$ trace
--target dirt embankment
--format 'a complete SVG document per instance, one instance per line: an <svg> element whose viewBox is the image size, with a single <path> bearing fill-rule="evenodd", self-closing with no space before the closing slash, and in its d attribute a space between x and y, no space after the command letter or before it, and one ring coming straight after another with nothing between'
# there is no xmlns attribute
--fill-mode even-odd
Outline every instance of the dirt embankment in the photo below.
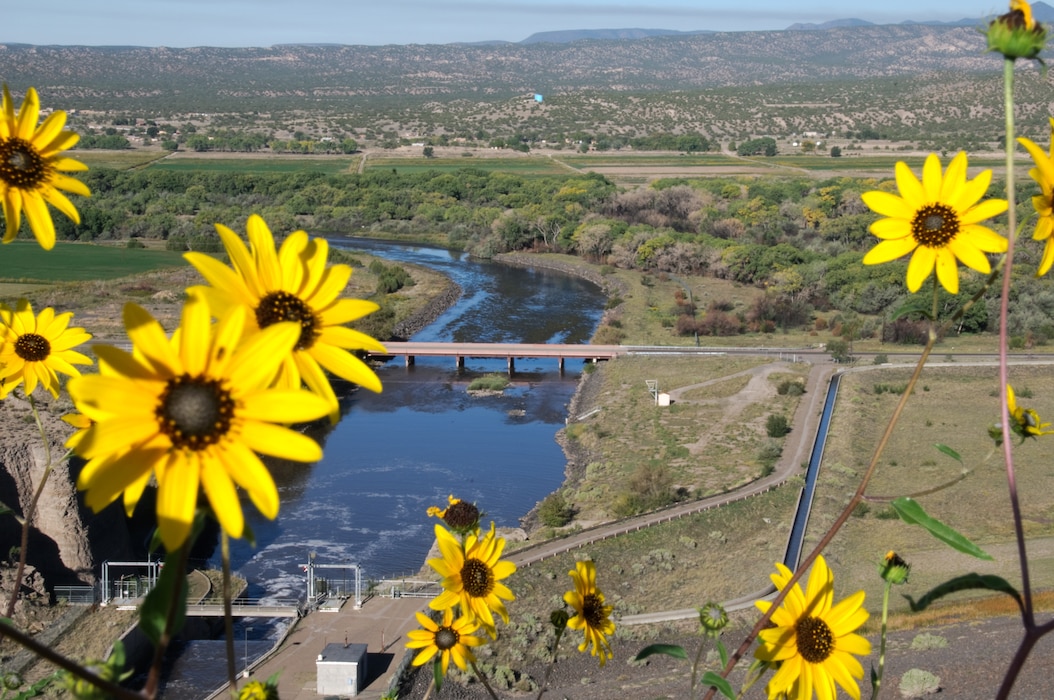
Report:
<svg viewBox="0 0 1054 700"><path fill-rule="evenodd" d="M449 281L444 290L429 301L429 303L407 318L397 323L393 328L391 341L401 341L407 339L436 320L459 299L464 291L455 282Z"/></svg>

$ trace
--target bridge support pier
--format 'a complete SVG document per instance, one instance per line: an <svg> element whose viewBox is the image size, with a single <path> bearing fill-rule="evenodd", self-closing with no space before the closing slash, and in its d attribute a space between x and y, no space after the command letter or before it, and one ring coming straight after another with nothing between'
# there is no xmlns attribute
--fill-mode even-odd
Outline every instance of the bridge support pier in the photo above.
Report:
<svg viewBox="0 0 1054 700"><path fill-rule="evenodd" d="M465 364L465 360L464 356L456 356L456 369L460 371L464 369Z"/></svg>
<svg viewBox="0 0 1054 700"><path fill-rule="evenodd" d="M514 359L511 355L507 358L508 368L508 373L510 376L513 375L515 370Z"/></svg>
<svg viewBox="0 0 1054 700"><path fill-rule="evenodd" d="M415 357L412 355L406 355L405 358L405 366L408 367L413 366L415 363Z"/></svg>
<svg viewBox="0 0 1054 700"><path fill-rule="evenodd" d="M558 358L558 364L559 372L562 376L564 374L565 368L565 361L563 357Z"/></svg>

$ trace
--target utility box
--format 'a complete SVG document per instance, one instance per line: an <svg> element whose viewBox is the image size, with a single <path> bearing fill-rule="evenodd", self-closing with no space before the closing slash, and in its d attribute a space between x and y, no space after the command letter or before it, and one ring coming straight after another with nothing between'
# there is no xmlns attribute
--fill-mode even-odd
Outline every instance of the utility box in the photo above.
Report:
<svg viewBox="0 0 1054 700"><path fill-rule="evenodd" d="M662 392L658 394L656 398L657 405L661 407L668 407L671 403L671 399L670 394Z"/></svg>
<svg viewBox="0 0 1054 700"><path fill-rule="evenodd" d="M316 664L317 678L317 695L327 696L354 697L361 690L367 676L367 644L351 644L329 643L317 658Z"/></svg>

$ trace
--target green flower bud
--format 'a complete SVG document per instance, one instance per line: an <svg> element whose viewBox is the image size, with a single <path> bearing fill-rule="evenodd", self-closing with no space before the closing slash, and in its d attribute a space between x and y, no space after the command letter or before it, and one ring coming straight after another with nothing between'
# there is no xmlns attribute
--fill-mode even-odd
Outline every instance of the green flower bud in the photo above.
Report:
<svg viewBox="0 0 1054 700"><path fill-rule="evenodd" d="M551 623L558 632L566 628L569 618L568 613L562 609L552 611L550 618Z"/></svg>
<svg viewBox="0 0 1054 700"><path fill-rule="evenodd" d="M894 551L890 550L886 555L883 563L880 567L880 574L883 579L892 584L901 584L906 583L910 572L910 565L906 562L898 555Z"/></svg>
<svg viewBox="0 0 1054 700"><path fill-rule="evenodd" d="M1047 29L1033 18L1031 8L1027 0L1011 0L1009 12L998 17L990 23L986 32L988 50L1002 53L1007 59L1014 60L1020 58L1042 60L1037 58L1044 47L1047 36Z"/></svg>
<svg viewBox="0 0 1054 700"><path fill-rule="evenodd" d="M708 602L699 609L700 624L708 634L719 633L728 623L728 614L720 604L713 602Z"/></svg>

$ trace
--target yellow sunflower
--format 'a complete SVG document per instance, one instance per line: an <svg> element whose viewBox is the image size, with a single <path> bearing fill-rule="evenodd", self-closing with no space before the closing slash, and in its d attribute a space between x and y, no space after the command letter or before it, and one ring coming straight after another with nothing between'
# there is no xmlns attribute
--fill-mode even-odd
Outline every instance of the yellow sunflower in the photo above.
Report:
<svg viewBox="0 0 1054 700"><path fill-rule="evenodd" d="M575 570L568 572L574 581L575 589L564 593L563 600L576 611L567 624L569 628L584 631L584 641L577 647L582 653L590 646L592 655L598 657L602 667L613 655L606 637L614 633L615 625L610 619L612 607L606 605L603 593L597 588L595 566L592 561L578 561Z"/></svg>
<svg viewBox="0 0 1054 700"><path fill-rule="evenodd" d="M59 391L58 371L74 378L81 374L73 365L91 365L91 359L73 349L90 339L91 335L80 328L68 326L73 314L68 312L56 315L53 308L48 307L35 316L29 302L21 298L14 309L0 303L0 398L6 397L13 389L24 382L25 394L30 395L39 383L57 398Z"/></svg>
<svg viewBox="0 0 1054 700"><path fill-rule="evenodd" d="M252 309L249 325L264 328L281 321L293 321L302 327L294 352L281 363L276 384L289 388L299 388L302 382L329 402L331 421L339 418L338 402L324 370L376 392L381 392L381 384L375 373L349 350L385 351L383 345L371 337L344 326L380 308L375 303L357 299L338 298L348 282L352 271L349 265L327 265L328 243L322 238L309 239L305 231L296 231L287 237L277 252L271 231L261 217L254 214L247 221L249 249L230 228L215 224L234 267L228 267L210 256L199 253L188 253L184 256L212 286L191 288L202 291L214 312L219 316L240 305Z"/></svg>
<svg viewBox="0 0 1054 700"><path fill-rule="evenodd" d="M87 166L76 160L62 156L61 152L73 147L80 138L75 132L62 130L66 120L65 111L55 111L38 127L40 108L38 95L32 87L27 91L17 116L6 83L3 88L2 111L0 118L0 198L6 225L3 244L14 240L21 225L21 214L24 210L35 237L43 249L50 250L55 242L54 224L47 207L49 203L76 223L81 223L77 209L60 190L88 197L91 190L81 182L61 173L88 170Z"/></svg>
<svg viewBox="0 0 1054 700"><path fill-rule="evenodd" d="M247 683L238 691L237 700L278 700L279 696L277 686L270 682L263 682L254 680Z"/></svg>
<svg viewBox="0 0 1054 700"><path fill-rule="evenodd" d="M1028 409L1018 406L1013 388L1008 383L1007 388L1007 401L1010 420L1010 426L1014 433L1020 436L1023 440L1028 437L1034 438L1042 435L1054 433L1054 431L1044 430L1052 424L1042 422L1040 417L1034 409Z"/></svg>
<svg viewBox="0 0 1054 700"><path fill-rule="evenodd" d="M463 535L479 531L479 521L482 515L476 504L466 502L449 494L447 508L441 510L436 506L430 506L427 510L428 516L442 519L453 531Z"/></svg>
<svg viewBox="0 0 1054 700"><path fill-rule="evenodd" d="M498 613L504 622L508 623L508 614L502 601L515 599L513 593L500 581L513 573L516 568L512 562L499 560L505 545L504 538L496 537L493 521L490 530L482 539L477 532L467 535L464 546L445 528L437 524L435 530L438 546L443 558L428 559L428 563L442 577L441 584L445 590L429 603L432 609L445 610L460 604L463 614L479 620L490 636L495 638L495 625L492 611Z"/></svg>
<svg viewBox="0 0 1054 700"><path fill-rule="evenodd" d="M1046 241L1044 250L1036 277L1046 274L1054 264L1054 191L1054 117L1050 121L1052 131L1049 155L1028 138L1017 138L1018 142L1025 147L1032 157L1035 165L1028 173L1040 187L1042 193L1032 197L1032 204L1038 218L1032 239L1039 241Z"/></svg>
<svg viewBox="0 0 1054 700"><path fill-rule="evenodd" d="M901 196L882 191L870 191L862 195L863 202L875 212L885 217L871 224L869 231L882 240L864 256L863 264L881 264L911 253L906 282L910 292L916 292L934 269L941 284L950 294L957 294L959 289L958 262L986 275L992 269L985 253L1002 253L1007 250L1008 240L979 223L1007 210L1007 200L991 199L980 202L991 182L992 170L985 170L973 179L967 180L967 155L961 151L952 160L942 177L940 161L935 154L930 154L925 161L921 183L903 161L896 164L896 182Z"/></svg>
<svg viewBox="0 0 1054 700"><path fill-rule="evenodd" d="M411 641L407 642L406 647L412 649L421 649L413 659L413 666L421 666L439 654L442 674L446 676L451 658L460 670L466 670L466 664L477 660L470 648L486 643L484 639L473 634L479 627L479 622L471 617L463 616L453 621L453 609L449 608L444 611L442 624L438 624L420 612L415 613L417 619L424 629L407 632Z"/></svg>
<svg viewBox="0 0 1054 700"><path fill-rule="evenodd" d="M755 652L755 658L771 664L778 664L778 669L767 686L768 698L773 700L782 696L797 700L811 700L814 694L820 700L835 700L837 684L856 700L860 698L859 680L863 678L863 668L855 657L871 654L870 641L854 632L868 619L868 612L863 608L864 592L859 591L833 606L833 576L823 557L819 555L809 577L807 592L803 595L798 583L789 591L781 607L772 616L773 626L759 633L760 646ZM778 572L770 577L778 589L783 590L793 575L783 564L776 564ZM755 604L764 613L773 605L768 601L759 601Z"/></svg>
<svg viewBox="0 0 1054 700"><path fill-rule="evenodd" d="M291 352L300 331L296 323L275 324L261 332L244 336L246 311L236 309L213 327L206 301L193 295L184 306L180 328L169 338L147 311L134 304L125 305L124 322L133 346L132 354L111 346L95 346L101 372L70 380L68 390L78 410L93 423L66 443L88 461L78 479L78 489L85 491L85 503L97 512L123 494L126 508L130 512L153 474L158 484L157 513L160 536L169 552L184 544L192 523L200 484L221 526L232 537L242 537L245 521L234 484L244 488L259 511L270 520L277 516L280 500L272 477L255 452L298 461L316 461L322 456L317 442L277 423L308 422L328 414L329 406L323 399L307 391L268 388L278 364Z"/></svg>

